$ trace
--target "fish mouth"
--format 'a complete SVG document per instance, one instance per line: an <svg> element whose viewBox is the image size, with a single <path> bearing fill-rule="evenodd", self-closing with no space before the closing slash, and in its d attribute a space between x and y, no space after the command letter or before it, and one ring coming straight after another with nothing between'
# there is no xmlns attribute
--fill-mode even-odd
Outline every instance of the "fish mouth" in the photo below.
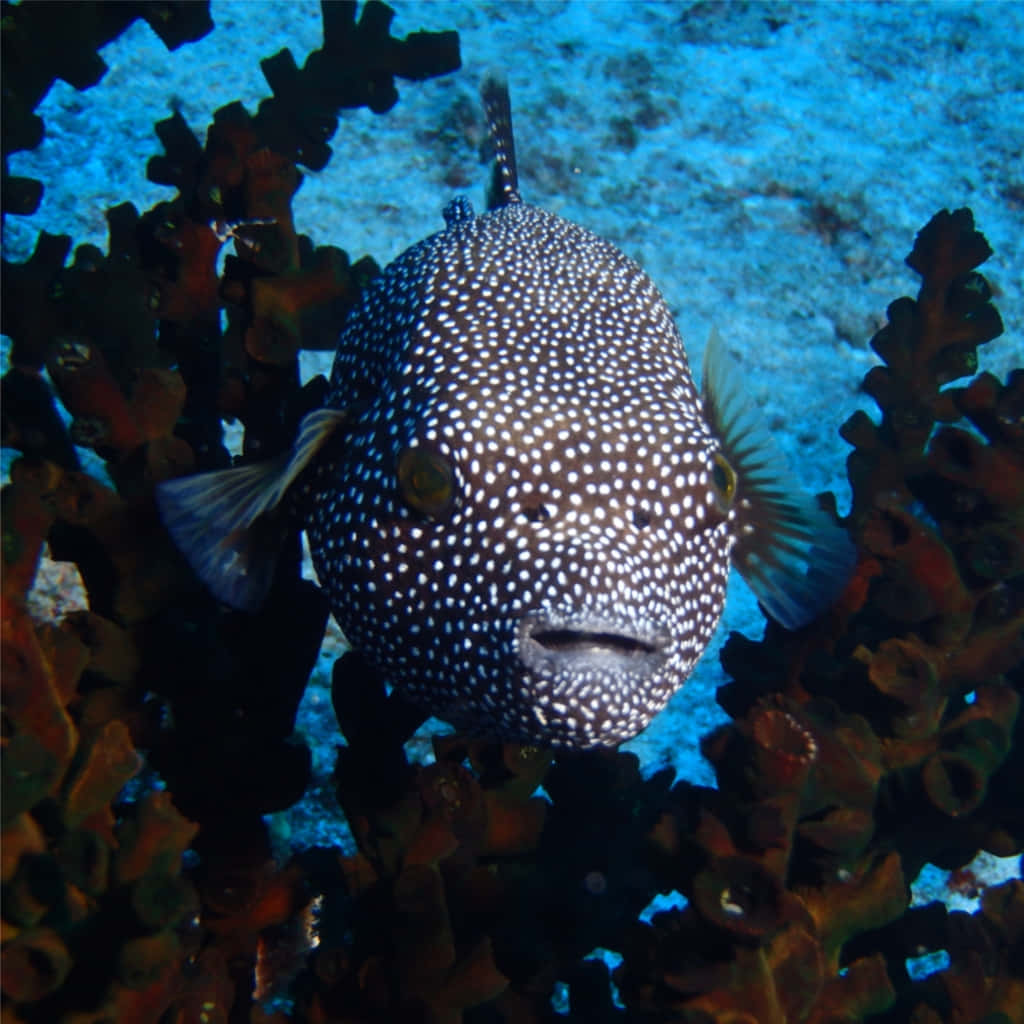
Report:
<svg viewBox="0 0 1024 1024"><path fill-rule="evenodd" d="M605 654L625 658L654 654L658 651L655 645L639 637L615 632L566 629L537 629L532 632L530 639L549 652L560 655L600 655Z"/></svg>
<svg viewBox="0 0 1024 1024"><path fill-rule="evenodd" d="M649 676L666 661L670 639L667 631L603 616L574 617L545 614L525 617L519 628L519 655L522 662L532 670L548 676L566 672L624 672L632 675Z"/></svg>

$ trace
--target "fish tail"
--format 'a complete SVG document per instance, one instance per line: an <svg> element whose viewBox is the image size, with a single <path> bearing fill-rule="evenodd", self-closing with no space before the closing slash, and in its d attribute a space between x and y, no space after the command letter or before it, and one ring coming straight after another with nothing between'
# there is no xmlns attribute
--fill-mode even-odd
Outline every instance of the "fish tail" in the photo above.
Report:
<svg viewBox="0 0 1024 1024"><path fill-rule="evenodd" d="M347 415L337 409L319 409L304 418L293 447L273 460L176 479L158 485L156 499L165 527L200 579L220 601L244 610L258 609L270 589L287 524L280 512L281 504L291 485Z"/></svg>
<svg viewBox="0 0 1024 1024"><path fill-rule="evenodd" d="M495 165L488 195L488 209L493 209L522 201L518 189L518 177L508 84L503 74L493 71L485 76L481 86L481 97L490 134L496 153Z"/></svg>
<svg viewBox="0 0 1024 1024"><path fill-rule="evenodd" d="M730 364L718 331L712 331L705 352L702 385L705 414L722 445L723 453L736 475L737 528L731 559L768 613L788 630L806 626L831 605L850 579L857 553L845 529L835 523L818 504L816 499L802 490L787 467L784 458L741 393L738 373Z"/></svg>

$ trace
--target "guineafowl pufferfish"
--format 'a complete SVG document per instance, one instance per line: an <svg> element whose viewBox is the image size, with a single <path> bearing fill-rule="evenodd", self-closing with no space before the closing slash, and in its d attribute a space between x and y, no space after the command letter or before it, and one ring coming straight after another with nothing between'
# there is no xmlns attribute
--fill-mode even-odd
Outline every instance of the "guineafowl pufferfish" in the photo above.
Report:
<svg viewBox="0 0 1024 1024"><path fill-rule="evenodd" d="M425 710L472 734L556 747L587 748L616 745L643 730L684 681L705 649L722 613L730 561L739 567L770 614L791 629L812 621L842 585L851 562L847 535L784 479L739 396L739 388L713 335L699 395L678 332L661 294L644 271L609 241L520 199L507 86L490 76L481 91L497 158L489 210L477 216L465 198L455 198L444 211L445 228L405 251L369 286L340 336L326 407L306 416L292 450L276 460L167 482L157 497L170 532L216 597L239 608L257 606L269 587L274 560L253 538L268 511L289 508L307 530L316 572L346 637L392 685Z"/></svg>

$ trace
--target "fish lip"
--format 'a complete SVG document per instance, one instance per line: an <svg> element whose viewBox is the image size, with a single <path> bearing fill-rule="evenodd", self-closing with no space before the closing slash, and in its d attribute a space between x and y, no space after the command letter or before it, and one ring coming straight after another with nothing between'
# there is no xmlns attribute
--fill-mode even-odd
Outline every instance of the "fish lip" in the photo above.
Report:
<svg viewBox="0 0 1024 1024"><path fill-rule="evenodd" d="M644 677L651 675L667 661L671 638L667 631L656 626L638 623L620 616L600 613L563 613L547 611L523 616L518 629L518 655L527 668L546 676L569 673L614 672Z"/></svg>

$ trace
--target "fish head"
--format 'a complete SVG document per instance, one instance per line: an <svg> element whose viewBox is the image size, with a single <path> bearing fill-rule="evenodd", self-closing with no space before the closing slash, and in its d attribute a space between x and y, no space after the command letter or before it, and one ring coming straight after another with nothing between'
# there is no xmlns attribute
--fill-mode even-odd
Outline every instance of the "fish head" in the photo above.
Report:
<svg viewBox="0 0 1024 1024"><path fill-rule="evenodd" d="M705 425L673 320L647 276L614 247L568 222L524 205L481 216L441 242L409 332L359 430L346 441L345 464L332 468L345 487L314 533L313 551L345 634L411 699L466 731L522 742L577 748L615 745L642 730L686 678L715 629L724 600L731 532L714 480L717 443ZM336 387L352 374L336 371Z"/></svg>

